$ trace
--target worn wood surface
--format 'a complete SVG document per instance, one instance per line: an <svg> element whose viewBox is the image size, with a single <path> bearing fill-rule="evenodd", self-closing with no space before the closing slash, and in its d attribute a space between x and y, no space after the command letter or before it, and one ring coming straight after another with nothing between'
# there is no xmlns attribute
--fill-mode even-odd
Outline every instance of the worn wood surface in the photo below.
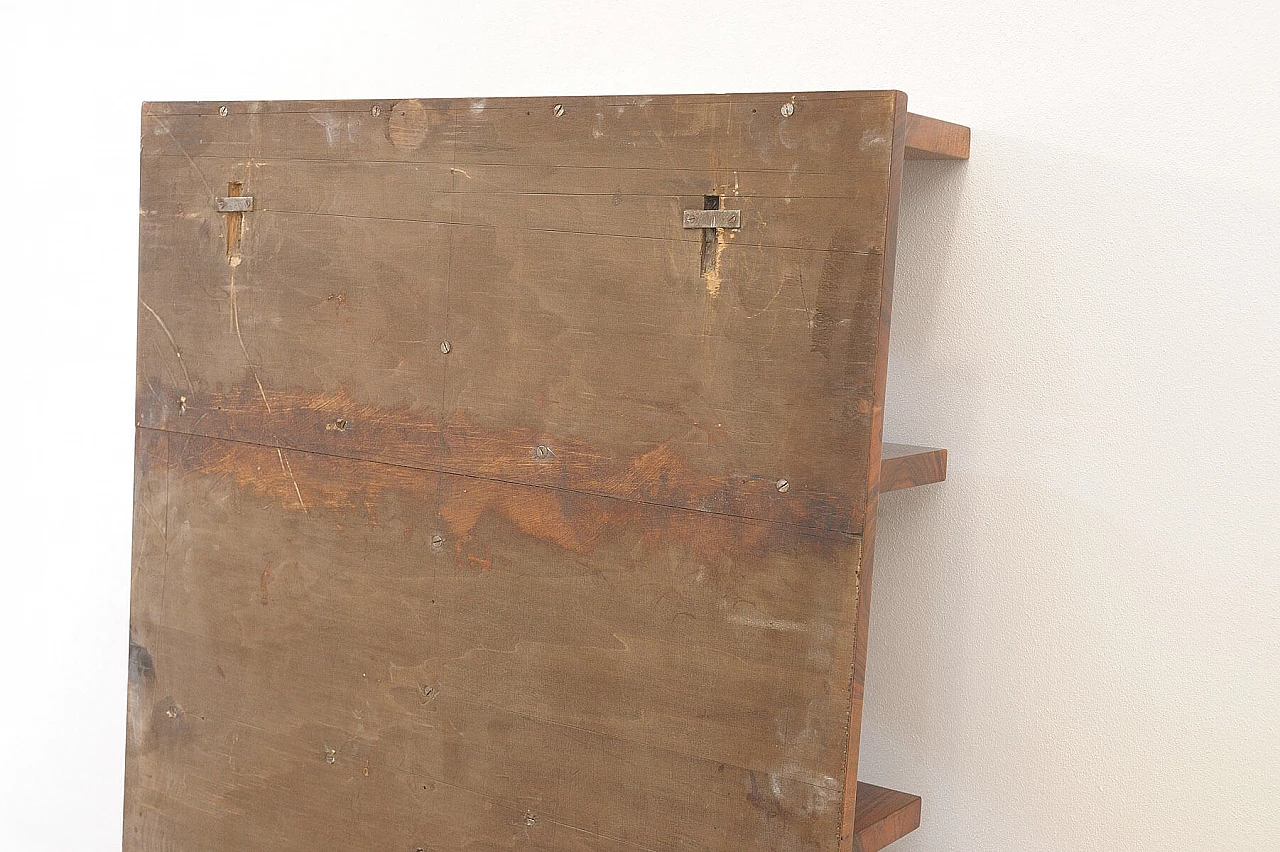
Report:
<svg viewBox="0 0 1280 852"><path fill-rule="evenodd" d="M135 525L125 850L384 849L850 850L858 840L857 760L875 503L882 486L881 431L897 201L909 122L901 92L666 97L147 105L143 115ZM683 229L681 212L714 206L743 210L741 230ZM215 213L215 195L253 195L250 213Z"/></svg>
<svg viewBox="0 0 1280 852"><path fill-rule="evenodd" d="M859 564L859 538L637 503L142 428L139 439L126 836L132 849L501 848L828 849L838 832Z"/></svg>
<svg viewBox="0 0 1280 852"><path fill-rule="evenodd" d="M883 274L894 92L824 96L671 97L626 103L613 99L565 99L560 118L549 100L395 102L382 108L340 103L277 112L267 105L191 106L149 105L144 111L138 422L145 426L310 450L855 533L861 530L880 284ZM702 272L702 232L681 227L682 209L702 209L708 193L743 211L744 227L716 234L714 270ZM227 257L227 220L208 201L233 182L254 198L254 211L240 218L239 253Z"/></svg>
<svg viewBox="0 0 1280 852"><path fill-rule="evenodd" d="M910 488L944 481L946 477L947 461L947 449L920 447L911 445L884 443L882 447L879 487L880 493Z"/></svg>

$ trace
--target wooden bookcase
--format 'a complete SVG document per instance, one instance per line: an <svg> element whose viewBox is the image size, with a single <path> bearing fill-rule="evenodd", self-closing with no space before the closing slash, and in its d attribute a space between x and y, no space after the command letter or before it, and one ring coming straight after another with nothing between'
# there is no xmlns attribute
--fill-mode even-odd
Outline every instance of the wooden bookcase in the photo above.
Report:
<svg viewBox="0 0 1280 852"><path fill-rule="evenodd" d="M694 96L151 104L143 106L135 511L125 817L125 850L876 850L919 825L919 798L856 781L878 495L944 479L946 451L881 443L899 188L905 159L968 157L967 128L909 114L900 91Z"/></svg>

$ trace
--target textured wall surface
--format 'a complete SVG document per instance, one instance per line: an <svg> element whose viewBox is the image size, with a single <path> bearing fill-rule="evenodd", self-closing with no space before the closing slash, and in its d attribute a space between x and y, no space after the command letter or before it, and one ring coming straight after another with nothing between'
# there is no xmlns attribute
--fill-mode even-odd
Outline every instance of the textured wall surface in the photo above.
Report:
<svg viewBox="0 0 1280 852"><path fill-rule="evenodd" d="M222 6L102 4L71 15L44 3L9 16L1 62L6 99L6 330L0 341L8 370L5 588L0 625L10 662L1 703L0 848L20 850L118 849L122 790L133 397L138 116L142 99L313 98L903 88L914 111L972 125L974 154L969 164L913 163L905 181L886 438L950 448L950 482L883 498L863 742L865 779L925 796L924 826L894 849L910 850L1272 850L1280 847L1280 496L1275 463L1280 419L1277 150L1280 146L1280 14L1273 3L989 4L769 4L740 0L731 4L389 3Z"/></svg>

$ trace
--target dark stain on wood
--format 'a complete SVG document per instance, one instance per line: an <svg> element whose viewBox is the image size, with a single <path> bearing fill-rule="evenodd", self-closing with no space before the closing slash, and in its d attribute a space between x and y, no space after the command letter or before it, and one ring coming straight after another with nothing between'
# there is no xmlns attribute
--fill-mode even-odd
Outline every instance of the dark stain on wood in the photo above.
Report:
<svg viewBox="0 0 1280 852"><path fill-rule="evenodd" d="M141 686L155 678L154 664L148 651L143 647L130 641L129 650L129 681L131 685Z"/></svg>

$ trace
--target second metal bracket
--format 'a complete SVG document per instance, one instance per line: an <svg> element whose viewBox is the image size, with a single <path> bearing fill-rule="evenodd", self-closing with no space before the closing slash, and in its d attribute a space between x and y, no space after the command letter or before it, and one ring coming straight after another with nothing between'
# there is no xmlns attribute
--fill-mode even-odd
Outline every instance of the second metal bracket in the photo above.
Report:
<svg viewBox="0 0 1280 852"><path fill-rule="evenodd" d="M246 212L253 210L253 196L233 196L229 197L219 197L215 198L217 211L223 213Z"/></svg>
<svg viewBox="0 0 1280 852"><path fill-rule="evenodd" d="M683 227L687 229L708 228L722 228L737 229L741 227L742 217L742 211L733 209L715 209L711 210L684 210L683 215Z"/></svg>

